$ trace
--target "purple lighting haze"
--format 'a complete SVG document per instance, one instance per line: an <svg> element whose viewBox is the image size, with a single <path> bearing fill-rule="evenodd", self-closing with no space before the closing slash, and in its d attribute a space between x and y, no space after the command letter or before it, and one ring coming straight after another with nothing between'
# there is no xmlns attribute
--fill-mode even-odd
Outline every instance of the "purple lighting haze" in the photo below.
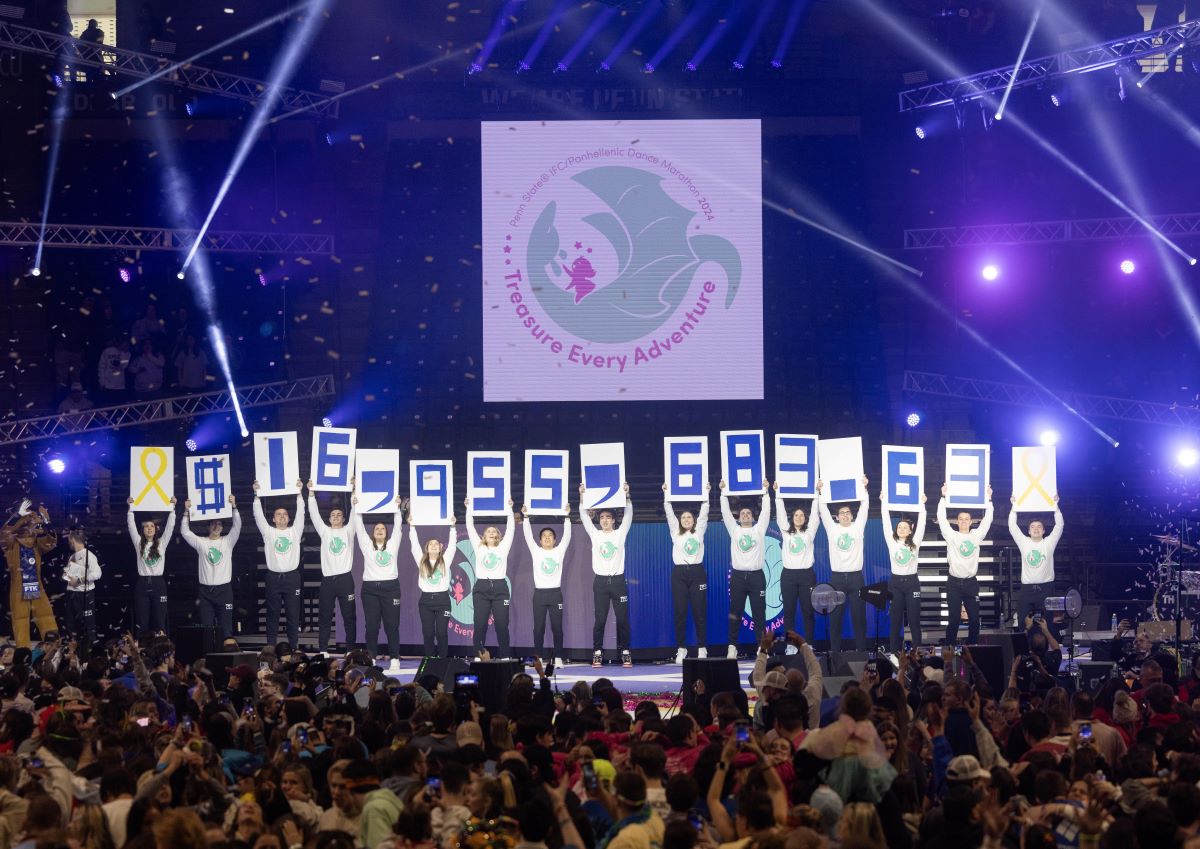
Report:
<svg viewBox="0 0 1200 849"><path fill-rule="evenodd" d="M559 62L556 67L556 71L565 71L586 48L601 30L618 12L617 6L606 6L602 11L598 13L585 30ZM610 63L614 60L611 54L605 61Z"/></svg>
<svg viewBox="0 0 1200 849"><path fill-rule="evenodd" d="M469 73L473 74L481 72L486 65L496 45L499 41L511 17L514 13L518 4L517 0L507 0L494 22L490 31L477 57L470 67Z"/></svg>
<svg viewBox="0 0 1200 849"><path fill-rule="evenodd" d="M981 275L984 280L991 282L997 280L1000 275L1000 267L994 264L987 264L982 267L981 271Z"/></svg>
<svg viewBox="0 0 1200 849"><path fill-rule="evenodd" d="M569 0L557 0L550 14L543 23L536 37L524 57L518 64L517 68L518 72L529 71L546 44L549 38L554 31L557 24L569 7Z"/></svg>
<svg viewBox="0 0 1200 849"><path fill-rule="evenodd" d="M1129 275L1133 273L1136 269L1135 263L1130 259L1125 259L1120 264L1120 269L1124 274Z"/></svg>
<svg viewBox="0 0 1200 849"><path fill-rule="evenodd" d="M742 70L750 54L761 35L763 28L779 0L765 0L760 6L758 14L744 39L733 64L734 69Z"/></svg>
<svg viewBox="0 0 1200 849"><path fill-rule="evenodd" d="M609 64L615 64L618 58L625 53L636 37L651 21L662 8L662 3L645 3L638 14L603 60ZM616 12L616 6L606 7L606 12Z"/></svg>
<svg viewBox="0 0 1200 849"><path fill-rule="evenodd" d="M792 0L792 5L782 31L771 65L775 68L781 68L803 12L808 4L808 0Z"/></svg>

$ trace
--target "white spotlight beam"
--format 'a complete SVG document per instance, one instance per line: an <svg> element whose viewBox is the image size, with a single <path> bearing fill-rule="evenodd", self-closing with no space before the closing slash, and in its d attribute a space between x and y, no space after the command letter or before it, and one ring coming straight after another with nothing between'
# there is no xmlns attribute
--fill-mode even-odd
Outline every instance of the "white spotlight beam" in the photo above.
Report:
<svg viewBox="0 0 1200 849"><path fill-rule="evenodd" d="M40 274L53 187L59 158L64 127L70 110L70 83L65 81L63 87L58 90L52 109L50 129L50 138L41 219L32 272L36 277Z"/></svg>
<svg viewBox="0 0 1200 849"><path fill-rule="evenodd" d="M1006 105L1013 88L1013 84L1022 65L1033 35L1035 31L1044 6L1045 0L1039 0L1038 5L1035 9L1021 47L1008 84L1005 89L995 116L995 120L1002 120Z"/></svg>
<svg viewBox="0 0 1200 849"><path fill-rule="evenodd" d="M1061 77L1109 68L1124 60L1138 59L1160 54L1177 46L1200 45L1200 20L1194 20L1106 42L1087 46L1025 61L1014 67L1008 66L968 75L951 70L952 79L899 92L899 108L901 112L945 106L958 102L978 99L1004 90L1010 86L1015 89L1041 84Z"/></svg>
<svg viewBox="0 0 1200 849"><path fill-rule="evenodd" d="M305 1L262 21L199 52L185 59L163 68L111 94L112 98L116 99L160 78L177 72L205 56L215 52L265 29L304 9L310 1Z"/></svg>
<svg viewBox="0 0 1200 849"><path fill-rule="evenodd" d="M189 251L180 271L185 273L200 247L205 234L275 107L281 100L284 89L324 19L332 0L312 0L306 15L290 34L289 39L280 55L275 60L265 96L256 106L248 126L244 132L211 207L200 229L198 238Z"/></svg>

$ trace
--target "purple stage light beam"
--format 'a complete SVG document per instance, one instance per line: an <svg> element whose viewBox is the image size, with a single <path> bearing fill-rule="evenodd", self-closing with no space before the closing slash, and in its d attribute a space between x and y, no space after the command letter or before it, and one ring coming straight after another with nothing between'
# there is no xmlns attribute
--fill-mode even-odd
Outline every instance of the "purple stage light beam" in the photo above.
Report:
<svg viewBox="0 0 1200 849"><path fill-rule="evenodd" d="M778 3L778 0L765 0L761 5L758 13L741 45L734 63L734 68L743 69L748 58L761 36L764 27Z"/></svg>
<svg viewBox="0 0 1200 849"><path fill-rule="evenodd" d="M603 61L611 67L616 61L629 47L637 36L651 21L662 7L660 3L646 3L641 9L638 14ZM615 12L615 7L609 8Z"/></svg>
<svg viewBox="0 0 1200 849"><path fill-rule="evenodd" d="M491 29L479 53L470 66L470 73L479 73L485 68L490 57L501 37L520 0L507 0L493 24Z"/></svg>
<svg viewBox="0 0 1200 849"><path fill-rule="evenodd" d="M737 0L730 0L725 12L699 46L688 64L692 70L699 66L730 28L729 24L736 20L738 16L748 5Z"/></svg>
<svg viewBox="0 0 1200 849"><path fill-rule="evenodd" d="M658 67L698 22L711 7L711 2L696 5L672 31L667 38L659 47L647 64L651 67Z"/></svg>
<svg viewBox="0 0 1200 849"><path fill-rule="evenodd" d="M793 0L792 5L784 26L781 37L772 60L772 67L782 67L783 61L792 41L802 15L808 4L808 0Z"/></svg>
<svg viewBox="0 0 1200 849"><path fill-rule="evenodd" d="M1033 35L1041 15L1045 0L1040 0L1034 11L1029 27L1026 33L1012 72L995 114L995 120L999 121L1003 119L1004 112L1019 70L1022 65Z"/></svg>
<svg viewBox="0 0 1200 849"><path fill-rule="evenodd" d="M532 68L537 58L544 48L555 28L569 7L571 0L557 0L550 14L543 23L530 47L518 67L522 70L528 70Z"/></svg>
<svg viewBox="0 0 1200 849"><path fill-rule="evenodd" d="M616 6L606 6L589 24L568 51L556 65L556 69L560 68L565 72L571 65L599 33L619 12Z"/></svg>

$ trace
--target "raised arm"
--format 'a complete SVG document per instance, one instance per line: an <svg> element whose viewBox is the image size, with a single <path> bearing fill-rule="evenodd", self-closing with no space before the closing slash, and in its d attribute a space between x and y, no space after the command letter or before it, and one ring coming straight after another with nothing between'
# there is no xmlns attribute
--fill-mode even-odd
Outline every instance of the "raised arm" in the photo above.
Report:
<svg viewBox="0 0 1200 849"><path fill-rule="evenodd" d="M451 564L453 560L457 545L458 533L456 525L452 524L449 529L448 536L448 540L445 548L447 565Z"/></svg>
<svg viewBox="0 0 1200 849"><path fill-rule="evenodd" d="M302 534L305 521L305 506L302 494L298 490L296 498L295 517L292 526L297 531Z"/></svg>
<svg viewBox="0 0 1200 849"><path fill-rule="evenodd" d="M857 513L853 524L856 531L861 534L867 523L869 511L869 492L867 488L868 482L867 478L864 476L861 481L862 495L859 501L859 509Z"/></svg>
<svg viewBox="0 0 1200 849"><path fill-rule="evenodd" d="M469 498L464 500L464 505L466 508L466 529L469 541L473 549L478 549L481 544L481 540L476 528L474 518L474 513Z"/></svg>
<svg viewBox="0 0 1200 849"><path fill-rule="evenodd" d="M770 522L771 514L771 501L769 489L765 489L762 497L761 510L760 515L756 523L755 529L757 534L765 534Z"/></svg>
<svg viewBox="0 0 1200 849"><path fill-rule="evenodd" d="M203 546L202 541L191 531L189 514L190 510L190 503L185 503L184 513L182 519L180 531L181 537L186 544L198 551L201 551Z"/></svg>
<svg viewBox="0 0 1200 849"><path fill-rule="evenodd" d="M498 552L501 557L507 557L511 549L514 538L515 524L513 508L510 501L505 528L502 538L498 547Z"/></svg>
<svg viewBox="0 0 1200 849"><path fill-rule="evenodd" d="M357 510L356 499L352 499L349 522L358 542L361 551L365 553L373 550L373 543L366 529L365 524Z"/></svg>
<svg viewBox="0 0 1200 849"><path fill-rule="evenodd" d="M925 533L927 520L927 511L923 499L918 513L917 524L913 536L913 545L920 547Z"/></svg>
<svg viewBox="0 0 1200 849"><path fill-rule="evenodd" d="M528 549L532 554L535 550L535 543L532 530L532 524L527 513L523 510L522 532Z"/></svg>
<svg viewBox="0 0 1200 849"><path fill-rule="evenodd" d="M234 547L239 539L242 528L242 520L240 512L234 503L232 518L232 526L228 536L230 548ZM233 503L232 496L230 496L231 504Z"/></svg>
<svg viewBox="0 0 1200 849"><path fill-rule="evenodd" d="M829 503L828 499L819 497L822 489L822 482L818 482L819 512L821 524L826 528L827 533L831 539L837 525L829 509Z"/></svg>
<svg viewBox="0 0 1200 849"><path fill-rule="evenodd" d="M580 514L581 523L589 539L594 540L597 532L595 525L592 518L591 511L585 510L582 506L582 501L581 499ZM583 491L581 486L581 496Z"/></svg>
<svg viewBox="0 0 1200 849"><path fill-rule="evenodd" d="M945 493L946 489L945 484L942 489L942 496L939 500L937 508L937 522L940 533L943 539L949 540L952 529L947 518L947 509Z"/></svg>
<svg viewBox="0 0 1200 849"><path fill-rule="evenodd" d="M1054 516L1055 526L1047 537L1049 543L1051 547L1056 546L1063 533L1064 525L1063 515L1058 507L1057 496L1056 496Z"/></svg>
<svg viewBox="0 0 1200 849"><path fill-rule="evenodd" d="M1028 542L1029 540L1026 534L1022 532L1018 524L1018 514L1015 508L1015 498L1014 503L1009 512L1008 521L1008 529L1014 541L1021 543Z"/></svg>
<svg viewBox="0 0 1200 849"><path fill-rule="evenodd" d="M569 513L569 504L568 506L568 515L564 517L563 531L559 545L564 553L569 545L572 533L572 524Z"/></svg>
<svg viewBox="0 0 1200 849"><path fill-rule="evenodd" d="M135 520L132 499L130 500L129 510L127 514L127 528L132 543L136 549L140 549L141 539ZM172 519L174 514L172 512Z"/></svg>
<svg viewBox="0 0 1200 849"><path fill-rule="evenodd" d="M787 534L789 523L786 509L783 497L777 494L775 500L775 517L777 526L782 534Z"/></svg>
<svg viewBox="0 0 1200 849"><path fill-rule="evenodd" d="M386 546L388 550L394 553L398 553L399 547L402 540L403 530L403 510L398 497L394 514L394 524Z"/></svg>
<svg viewBox="0 0 1200 849"><path fill-rule="evenodd" d="M724 487L722 484L722 491L719 495L720 509L723 523L732 537L736 532L737 526L729 506L729 494L724 491Z"/></svg>
<svg viewBox="0 0 1200 849"><path fill-rule="evenodd" d="M680 526L672 504L666 491L666 486L664 483L664 511L670 535L673 539L680 534Z"/></svg>
<svg viewBox="0 0 1200 849"><path fill-rule="evenodd" d="M993 521L994 513L994 506L991 497L991 490L989 486L988 491L988 500L985 508L984 515L976 531L979 539L984 538L988 532Z"/></svg>
<svg viewBox="0 0 1200 849"><path fill-rule="evenodd" d="M310 491L308 502L308 512L311 517L314 527L323 543L326 539L328 529L327 525L320 514L318 504L315 495Z"/></svg>
<svg viewBox="0 0 1200 849"><path fill-rule="evenodd" d="M175 529L176 519L176 515L174 511L174 501L172 498L172 509L168 516L167 520L160 536L160 550L165 551L172 538Z"/></svg>
<svg viewBox="0 0 1200 849"><path fill-rule="evenodd" d="M423 556L423 550L417 535L416 527L410 523L409 528L409 537L411 553L415 562L419 565Z"/></svg>
<svg viewBox="0 0 1200 849"><path fill-rule="evenodd" d="M881 492L880 503L884 540L890 554L892 552L895 542L892 536L894 526L891 519L891 513L888 503Z"/></svg>
<svg viewBox="0 0 1200 849"><path fill-rule="evenodd" d="M260 498L256 492L252 506L252 511L255 523L259 531L266 538L271 532L271 526L267 523ZM254 487L257 489L257 482Z"/></svg>

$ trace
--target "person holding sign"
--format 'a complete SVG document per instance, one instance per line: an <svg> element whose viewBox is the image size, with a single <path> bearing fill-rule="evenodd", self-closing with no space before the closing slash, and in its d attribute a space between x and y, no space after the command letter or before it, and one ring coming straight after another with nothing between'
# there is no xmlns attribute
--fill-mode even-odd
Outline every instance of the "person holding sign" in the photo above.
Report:
<svg viewBox="0 0 1200 849"><path fill-rule="evenodd" d="M555 666L561 668L565 666L564 658L562 574L564 559L571 539L572 527L569 517L564 520L563 534L560 541L552 527L542 527L535 546L527 505L522 505L524 537L532 558L535 589L533 599L533 635L535 655L541 659L543 652L546 618L549 618L555 649Z"/></svg>
<svg viewBox="0 0 1200 849"><path fill-rule="evenodd" d="M727 483L722 479L719 483L722 494L720 501L723 522L731 539L730 608L728 618L728 639L727 658L735 660L738 656L737 642L743 612L749 598L756 638L760 638L766 632L765 533L770 521L770 491L763 492L759 517L756 521L750 507L741 507L736 522L729 506L729 495L724 492Z"/></svg>
<svg viewBox="0 0 1200 849"><path fill-rule="evenodd" d="M305 517L302 481L296 479L296 518L293 523L286 508L280 507L273 511L272 524L267 523L258 493L260 485L256 479L252 485L255 494L252 509L256 525L263 539L267 569L266 578L266 636L268 645L275 645L277 638L281 604L285 611L288 642L293 649L298 648L301 607L302 577L300 568L301 546Z"/></svg>
<svg viewBox="0 0 1200 849"><path fill-rule="evenodd" d="M240 536L242 521L233 495L228 495L227 502L233 510L231 531L223 536L224 529L222 520L214 519L208 523L208 535L202 538L193 533L190 527L191 500L184 501L185 512L181 527L181 538L197 552L199 573L199 613L202 626L209 628L217 626L219 641L233 635L232 552Z"/></svg>
<svg viewBox="0 0 1200 849"><path fill-rule="evenodd" d="M780 582L785 625L785 631L795 631L795 612L799 602L805 637L811 642L815 637L815 617L810 594L816 585L814 565L815 552L813 546L818 525L809 518L817 511L819 493L814 494L809 513L798 507L788 514L783 497L779 493L779 482L775 481L774 488L776 493L775 504L776 521L782 536L782 554L783 570ZM788 655L798 653L796 647L789 643L787 649Z"/></svg>
<svg viewBox="0 0 1200 849"><path fill-rule="evenodd" d="M95 554L88 549L86 535L82 529L77 528L68 532L68 542L72 553L63 571L63 576L67 584L67 622L69 632L85 647L90 646L96 636L95 603L95 584L102 576L102 570Z"/></svg>
<svg viewBox="0 0 1200 849"><path fill-rule="evenodd" d="M320 651L327 652L334 618L335 598L341 613L346 644L354 644L357 635L356 590L352 573L354 532L346 523L343 509L337 508L331 509L328 525L322 520L314 490L314 483L310 480L308 484L308 511L320 540L322 578L319 591L319 610L318 643Z"/></svg>
<svg viewBox="0 0 1200 849"><path fill-rule="evenodd" d="M979 590L977 576L980 558L980 546L990 528L993 519L992 488L986 487L986 505L984 515L978 526L972 531L973 517L969 511L961 510L956 515L956 528L952 528L947 518L947 485L943 484L942 495L938 505L938 526L947 546L948 571L947 586L948 622L945 640L948 645L956 644L962 607L966 606L968 622L968 644L978 643L980 616Z"/></svg>
<svg viewBox="0 0 1200 849"><path fill-rule="evenodd" d="M664 509L672 543L673 564L671 579L674 619L677 648L675 663L682 664L688 653L686 642L686 625L688 608L690 604L698 642L697 658L707 658L706 636L707 574L704 564L704 537L708 520L708 506L707 497L711 483L705 482L705 498L695 510L684 510L677 518L668 494L664 501ZM664 494L668 492L668 485L663 483Z"/></svg>
<svg viewBox="0 0 1200 849"><path fill-rule="evenodd" d="M626 504L621 524L617 528L612 510L603 508L598 515L599 529L593 522L593 511L581 511L581 522L592 544L592 558L594 605L593 648L592 667L600 667L603 663L603 639L610 605L614 613L617 645L623 667L632 668L632 657L629 650L631 635L628 605L628 590L625 575L625 543L632 520L632 503L628 501L629 485L623 482ZM581 497L587 490L581 483L579 490Z"/></svg>
<svg viewBox="0 0 1200 849"><path fill-rule="evenodd" d="M160 534L158 524L152 519L142 520L140 535L134 517L134 500L131 496L128 500L129 510L127 516L128 532L136 554L137 577L134 586L134 614L135 632L139 637L148 632L163 632L166 627L168 593L164 576L165 566L164 556L175 528L176 516L173 510L169 514L164 528ZM175 497L170 498L171 505L175 505Z"/></svg>
<svg viewBox="0 0 1200 849"><path fill-rule="evenodd" d="M410 523L409 534L411 551L418 568L418 584L421 594L418 605L424 645L424 656L429 657L448 657L448 627L451 608L449 591L450 585L450 567L457 542L456 520L452 517L448 540L445 546L436 538L429 538L422 548L417 536L416 527Z"/></svg>
<svg viewBox="0 0 1200 849"><path fill-rule="evenodd" d="M836 590L843 592L850 607L851 620L856 650L863 651L867 646L865 603L859 592L864 587L864 531L869 513L868 479L864 476L861 480L861 494L856 516L848 504L840 505L835 521L827 502L819 497L825 481L817 481L819 506L828 541L828 550L831 568L830 585ZM830 647L833 652L840 651L841 645L845 604L840 604L830 613Z"/></svg>
<svg viewBox="0 0 1200 849"><path fill-rule="evenodd" d="M921 592L918 574L918 555L926 529L927 513L925 506L926 496L922 492L915 526L908 518L900 518L893 528L890 507L886 500L886 492L881 492L881 509L884 527L884 537L888 550L891 569L888 586L891 595L889 648L895 653L903 649L901 638L905 619L908 623L913 646L923 645L920 621Z"/></svg>
<svg viewBox="0 0 1200 849"><path fill-rule="evenodd" d="M399 626L401 594L398 577L397 558L402 535L402 511L400 495L395 500L394 524L390 534L386 523L375 522L369 534L357 510L358 496L352 497L350 525L355 534L364 559L363 577L361 591L365 622L365 640L367 648L372 657L379 661L379 629L382 622L388 646L389 674L399 674Z"/></svg>
<svg viewBox="0 0 1200 849"><path fill-rule="evenodd" d="M1054 526L1050 534L1046 536L1044 523L1038 519L1031 520L1028 527L1028 536L1021 532L1017 522L1016 498L1013 498L1014 509L1010 510L1008 524L1010 533L1020 552L1021 560L1021 586L1016 592L1016 609L1021 619L1032 612L1043 610L1045 597L1055 595L1052 588L1055 576L1054 563L1054 553L1064 528L1064 520L1058 505L1058 494L1053 495L1054 506Z"/></svg>
<svg viewBox="0 0 1200 849"><path fill-rule="evenodd" d="M473 643L476 653L482 653L485 647L489 620L494 621L499 652L494 657L501 659L510 657L509 611L511 600L507 577L507 562L512 543L514 520L512 499L508 501L509 509L503 536L495 526L488 526L481 537L475 529L471 501L469 497L464 501L467 511L467 534L475 554L475 578L472 588L473 610Z"/></svg>

